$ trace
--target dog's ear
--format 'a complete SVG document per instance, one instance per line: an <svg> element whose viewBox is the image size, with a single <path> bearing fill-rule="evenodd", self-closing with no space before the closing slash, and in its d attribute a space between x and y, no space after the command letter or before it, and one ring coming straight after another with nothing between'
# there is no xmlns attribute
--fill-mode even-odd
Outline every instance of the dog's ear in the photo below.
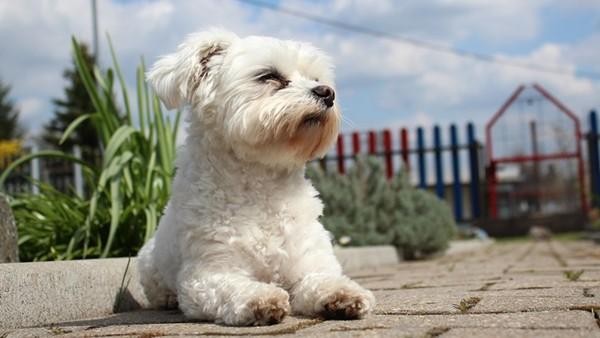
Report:
<svg viewBox="0 0 600 338"><path fill-rule="evenodd" d="M167 108L171 109L180 107L186 103L190 103L192 96L203 81L207 81L212 68L217 67L222 59L227 49L238 37L233 33L221 30L212 30L188 36L175 53L161 57L153 66L147 74L147 79L154 91L163 102Z"/></svg>

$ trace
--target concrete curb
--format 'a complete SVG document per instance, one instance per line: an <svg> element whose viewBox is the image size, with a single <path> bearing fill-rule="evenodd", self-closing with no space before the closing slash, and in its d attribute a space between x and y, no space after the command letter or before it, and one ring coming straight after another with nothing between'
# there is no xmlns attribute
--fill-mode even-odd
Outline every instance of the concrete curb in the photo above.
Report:
<svg viewBox="0 0 600 338"><path fill-rule="evenodd" d="M121 258L31 263L20 263L0 264L0 328L15 328L45 325L87 318L105 316L114 312L138 309L145 306L147 302L138 281L135 259ZM336 248L335 253L346 272L366 267L378 267L400 263L395 248L391 246L375 246L355 248ZM122 282L125 287L121 288Z"/></svg>
<svg viewBox="0 0 600 338"><path fill-rule="evenodd" d="M451 241L448 248L445 253L446 256L466 253L480 250L490 246L494 243L494 239L487 239L483 240L477 239L471 239L467 240L457 240Z"/></svg>

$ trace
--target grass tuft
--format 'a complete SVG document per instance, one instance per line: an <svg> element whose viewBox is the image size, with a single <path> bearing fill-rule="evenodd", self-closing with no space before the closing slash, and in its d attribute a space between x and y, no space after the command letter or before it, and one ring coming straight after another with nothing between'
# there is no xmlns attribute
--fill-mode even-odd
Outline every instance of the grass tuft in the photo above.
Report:
<svg viewBox="0 0 600 338"><path fill-rule="evenodd" d="M470 297L468 298L462 299L459 304L453 304L453 307L460 311L461 313L465 313L467 312L481 301L481 297Z"/></svg>
<svg viewBox="0 0 600 338"><path fill-rule="evenodd" d="M578 270L576 271L572 270L568 270L563 272L565 277L570 281L577 281L584 272L584 270Z"/></svg>

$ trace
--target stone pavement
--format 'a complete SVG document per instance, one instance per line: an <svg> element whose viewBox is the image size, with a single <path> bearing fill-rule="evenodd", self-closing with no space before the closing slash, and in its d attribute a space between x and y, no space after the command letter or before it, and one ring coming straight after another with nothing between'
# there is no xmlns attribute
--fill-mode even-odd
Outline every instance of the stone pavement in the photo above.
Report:
<svg viewBox="0 0 600 338"><path fill-rule="evenodd" d="M360 270L351 274L355 280L374 291L379 303L373 314L362 320L352 321L325 321L288 316L282 324L264 327L234 328L205 323L186 322L179 312L136 311L117 314L108 317L63 323L45 327L0 331L0 337L37 336L106 337L225 336L289 336L294 335L306 337L421 337L600 337L597 313L600 309L600 247L588 242L551 242L497 243L479 251L446 256L427 261L403 263L383 268Z"/></svg>

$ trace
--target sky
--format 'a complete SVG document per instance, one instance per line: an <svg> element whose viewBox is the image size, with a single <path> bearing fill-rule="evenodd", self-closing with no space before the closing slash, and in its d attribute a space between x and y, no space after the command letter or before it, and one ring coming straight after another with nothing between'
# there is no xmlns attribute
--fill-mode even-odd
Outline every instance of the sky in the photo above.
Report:
<svg viewBox="0 0 600 338"><path fill-rule="evenodd" d="M267 35L280 38L309 41L332 56L336 67L336 93L345 117L342 131L457 124L471 121L481 127L521 83L540 83L583 119L590 110L600 108L600 0L502 0L390 0L268 1L272 4L332 20L429 43L486 55L507 61L560 70L560 74L478 61L447 53L420 48L414 45L329 26L232 0L99 0L100 64L105 67L111 64L104 32L110 34L130 89L135 89L135 68L142 55L149 65L160 56L174 51L187 34L213 27L229 29L240 35ZM61 98L66 84L61 72L71 64L70 39L72 35L88 43L92 41L91 9L90 1L44 0L0 0L0 79L12 87L11 95L21 112L21 120L31 136L35 135L53 115L52 98Z"/></svg>

